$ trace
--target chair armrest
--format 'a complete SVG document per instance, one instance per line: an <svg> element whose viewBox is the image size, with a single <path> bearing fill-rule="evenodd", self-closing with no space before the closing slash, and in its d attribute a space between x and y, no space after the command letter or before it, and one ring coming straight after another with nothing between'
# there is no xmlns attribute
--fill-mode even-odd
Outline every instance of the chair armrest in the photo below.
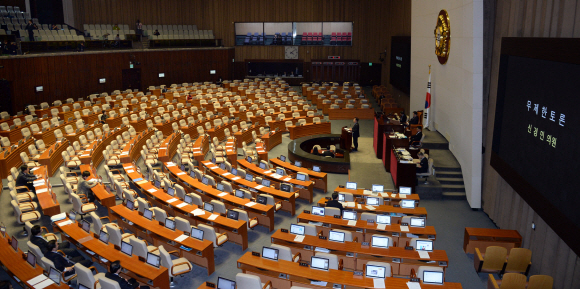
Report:
<svg viewBox="0 0 580 289"><path fill-rule="evenodd" d="M17 193L18 196L26 196L28 198L28 202L32 202L33 201L29 194L21 193L19 194ZM22 200L24 201L19 201L19 203L25 201L27 200Z"/></svg>
<svg viewBox="0 0 580 289"><path fill-rule="evenodd" d="M167 252L168 254L172 254L179 253L179 251L178 250L175 250ZM175 256L180 256L178 254Z"/></svg>
<svg viewBox="0 0 580 289"><path fill-rule="evenodd" d="M355 237L353 240L353 242L357 242L358 244L358 237Z"/></svg>
<svg viewBox="0 0 580 289"><path fill-rule="evenodd" d="M121 239L123 240L127 238L134 237L136 236L133 234L131 234L123 238Z"/></svg>
<svg viewBox="0 0 580 289"><path fill-rule="evenodd" d="M338 266L338 270L343 270L343 259L340 259L339 262Z"/></svg>
<svg viewBox="0 0 580 289"><path fill-rule="evenodd" d="M69 276L69 278L65 278L65 273L67 273L63 271L61 274L62 278L63 281L68 282L73 279L77 277L77 274L72 274L74 275Z"/></svg>
<svg viewBox="0 0 580 289"><path fill-rule="evenodd" d="M67 256L63 251L59 250L56 251L64 256L62 257L65 257L66 259Z"/></svg>
<svg viewBox="0 0 580 289"><path fill-rule="evenodd" d="M105 219L109 220L110 223L110 219L109 216L106 216L98 218L101 220Z"/></svg>
<svg viewBox="0 0 580 289"><path fill-rule="evenodd" d="M487 289L499 289L497 282L493 276L493 274L489 274L488 276L488 280Z"/></svg>
<svg viewBox="0 0 580 289"><path fill-rule="evenodd" d="M182 273L179 275L184 274L190 272L192 268L190 263L188 262L183 262L179 263L172 265L171 270L171 275L175 276L174 272L173 271L175 267L186 264L187 266L188 264L188 271ZM177 252L176 250L175 252Z"/></svg>
<svg viewBox="0 0 580 289"><path fill-rule="evenodd" d="M84 212L82 208L84 206L89 205L93 205L95 208L96 211L96 205L93 204L95 203L90 202L88 203L86 203L81 206L81 212L82 210L84 214Z"/></svg>
<svg viewBox="0 0 580 289"><path fill-rule="evenodd" d="M29 188L26 186L19 186L14 188L16 189L14 190L25 189L26 189L27 192L30 192Z"/></svg>
<svg viewBox="0 0 580 289"><path fill-rule="evenodd" d="M321 229L317 234L317 236L323 236L323 232Z"/></svg>
<svg viewBox="0 0 580 289"><path fill-rule="evenodd" d="M416 278L416 273L414 268L412 268L410 274L410 278Z"/></svg>
<svg viewBox="0 0 580 289"><path fill-rule="evenodd" d="M479 272L480 272L482 268L484 258L483 257L479 249L480 248L475 248L474 261L474 267L478 273Z"/></svg>
<svg viewBox="0 0 580 289"><path fill-rule="evenodd" d="M298 253L292 256L292 261L295 262L299 262L301 259L301 254L299 251ZM298 260L295 259L298 258Z"/></svg>
<svg viewBox="0 0 580 289"><path fill-rule="evenodd" d="M58 237L53 233L48 233L44 234L45 239L47 237L54 237L57 241L58 239Z"/></svg>
<svg viewBox="0 0 580 289"><path fill-rule="evenodd" d="M21 205L21 210L25 208L28 210L34 210L34 206L30 203L24 202L19 203L20 207Z"/></svg>
<svg viewBox="0 0 580 289"><path fill-rule="evenodd" d="M262 289L268 288L272 288L272 284L271 280L268 280L265 284Z"/></svg>

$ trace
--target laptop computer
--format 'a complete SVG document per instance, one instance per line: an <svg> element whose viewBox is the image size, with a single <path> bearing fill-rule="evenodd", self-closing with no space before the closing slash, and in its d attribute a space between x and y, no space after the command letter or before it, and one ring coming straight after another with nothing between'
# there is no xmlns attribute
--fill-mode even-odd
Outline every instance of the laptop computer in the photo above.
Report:
<svg viewBox="0 0 580 289"><path fill-rule="evenodd" d="M264 196L258 196L257 201L257 203L265 205L267 204L267 198Z"/></svg>
<svg viewBox="0 0 580 289"><path fill-rule="evenodd" d="M167 190L167 193L171 196L173 197L175 194L175 189L171 187L170 186Z"/></svg>
<svg viewBox="0 0 580 289"><path fill-rule="evenodd" d="M290 233L298 235L304 235L305 233L305 226L302 225L292 224L290 226Z"/></svg>
<svg viewBox="0 0 580 289"><path fill-rule="evenodd" d="M152 266L156 268L159 268L160 266L160 256L154 254L148 251L146 261L147 264Z"/></svg>
<svg viewBox="0 0 580 289"><path fill-rule="evenodd" d="M357 213L354 211L343 211L343 216L342 216L344 220L357 220Z"/></svg>
<svg viewBox="0 0 580 289"><path fill-rule="evenodd" d="M329 260L330 259L313 256L311 258L311 268L321 270L328 271L329 269Z"/></svg>
<svg viewBox="0 0 580 289"><path fill-rule="evenodd" d="M402 200L401 203L401 208L414 208L415 206L415 201L413 200Z"/></svg>
<svg viewBox="0 0 580 289"><path fill-rule="evenodd" d="M217 288L218 289L236 289L236 282L231 280L220 277L218 277Z"/></svg>
<svg viewBox="0 0 580 289"><path fill-rule="evenodd" d="M262 185L266 187L270 187L271 181L266 179L263 179L262 181Z"/></svg>
<svg viewBox="0 0 580 289"><path fill-rule="evenodd" d="M379 200L380 202L379 198L375 197L367 197L366 200L366 205L377 206L379 205Z"/></svg>
<svg viewBox="0 0 580 289"><path fill-rule="evenodd" d="M81 227L86 233L90 233L90 226L91 226L89 222L86 220L82 220L82 223Z"/></svg>
<svg viewBox="0 0 580 289"><path fill-rule="evenodd" d="M389 248L389 241L388 237L374 236L372 236L371 241L371 245L372 247L383 248Z"/></svg>
<svg viewBox="0 0 580 289"><path fill-rule="evenodd" d="M351 189L356 190L357 188L357 183L355 182L347 182L346 184L346 188L349 189Z"/></svg>
<svg viewBox="0 0 580 289"><path fill-rule="evenodd" d="M35 255L29 250L27 254L27 259L26 259L28 264L35 268L36 262L36 255Z"/></svg>
<svg viewBox="0 0 580 289"><path fill-rule="evenodd" d="M245 195L243 191L239 190L236 190L235 192L235 196L240 198L244 198Z"/></svg>
<svg viewBox="0 0 580 289"><path fill-rule="evenodd" d="M416 250L419 251L425 251L429 252L433 251L433 241L429 240L417 240L416 243Z"/></svg>
<svg viewBox="0 0 580 289"><path fill-rule="evenodd" d="M169 229L174 231L176 227L176 222L173 220L169 218L166 218L165 221L165 227Z"/></svg>
<svg viewBox="0 0 580 289"><path fill-rule="evenodd" d="M280 175L281 176L285 175L285 173L283 169L281 168L276 168L276 174Z"/></svg>
<svg viewBox="0 0 580 289"><path fill-rule="evenodd" d="M331 241L344 243L345 239L345 234L344 232L340 232L331 230L329 231L328 240Z"/></svg>
<svg viewBox="0 0 580 289"><path fill-rule="evenodd" d="M313 171L317 172L321 172L321 170L319 166L313 166Z"/></svg>
<svg viewBox="0 0 580 289"><path fill-rule="evenodd" d="M366 277L373 278L383 278L383 280L386 276L386 269L384 266L368 265L367 263L366 268Z"/></svg>
<svg viewBox="0 0 580 289"><path fill-rule="evenodd" d="M312 214L314 215L321 216L325 216L325 208L316 206L313 206L312 209Z"/></svg>
<svg viewBox="0 0 580 289"><path fill-rule="evenodd" d="M294 165L298 167L301 167L301 162L299 161L295 161L295 164Z"/></svg>
<svg viewBox="0 0 580 289"><path fill-rule="evenodd" d="M306 175L302 173L297 173L296 177L297 179L297 180L301 181L305 181L306 179Z"/></svg>
<svg viewBox="0 0 580 289"><path fill-rule="evenodd" d="M411 193L411 187L405 187L401 186L400 188L399 186L399 194L401 194L410 195Z"/></svg>
<svg viewBox="0 0 580 289"><path fill-rule="evenodd" d="M286 192L291 192L291 186L288 184L284 184L284 183L280 185L280 190Z"/></svg>
<svg viewBox="0 0 580 289"><path fill-rule="evenodd" d="M380 214L382 215L377 215L377 224L381 224L390 225L391 223L391 216L389 215Z"/></svg>
<svg viewBox="0 0 580 289"><path fill-rule="evenodd" d="M213 213L214 208L213 204L212 204L208 202L204 202L204 210L209 212L212 213Z"/></svg>
<svg viewBox="0 0 580 289"><path fill-rule="evenodd" d="M110 235L106 232L102 230L101 229L99 236L99 240L102 242L106 244L108 244L109 236Z"/></svg>
<svg viewBox="0 0 580 289"><path fill-rule="evenodd" d="M262 257L268 259L277 261L278 260L278 256L279 250L277 249L272 248L264 246L262 252Z"/></svg>
<svg viewBox="0 0 580 289"><path fill-rule="evenodd" d="M126 242L122 241L121 244L121 252L129 256L133 256L132 255L133 246Z"/></svg>
<svg viewBox="0 0 580 289"><path fill-rule="evenodd" d="M143 216L149 220L152 220L153 215L153 211L150 209L144 209L143 214Z"/></svg>
<svg viewBox="0 0 580 289"><path fill-rule="evenodd" d="M228 210L227 214L227 218L235 220L238 220L239 216L239 212L232 210Z"/></svg>
<svg viewBox="0 0 580 289"><path fill-rule="evenodd" d="M425 227L425 218L419 217L411 217L410 220L409 226L412 227Z"/></svg>
<svg viewBox="0 0 580 289"><path fill-rule="evenodd" d="M423 271L423 276L422 280L424 284L428 284L443 285L444 281L444 275L442 271Z"/></svg>
<svg viewBox="0 0 580 289"><path fill-rule="evenodd" d="M282 155L280 155L280 160L284 162L286 161L286 156Z"/></svg>
<svg viewBox="0 0 580 289"><path fill-rule="evenodd" d="M384 191L384 186L382 185L373 184L372 187L372 192L380 193Z"/></svg>
<svg viewBox="0 0 580 289"><path fill-rule="evenodd" d="M53 267L51 267L48 275L49 279L51 279L56 285L60 285L61 281L61 275L62 273L58 270Z"/></svg>
<svg viewBox="0 0 580 289"><path fill-rule="evenodd" d="M18 252L18 240L13 236L12 235L11 242L11 246L13 249L14 250L17 252Z"/></svg>

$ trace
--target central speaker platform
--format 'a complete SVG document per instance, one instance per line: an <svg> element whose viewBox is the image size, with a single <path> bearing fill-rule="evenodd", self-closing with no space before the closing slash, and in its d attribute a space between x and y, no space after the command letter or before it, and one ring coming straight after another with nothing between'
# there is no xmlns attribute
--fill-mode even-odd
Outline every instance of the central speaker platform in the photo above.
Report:
<svg viewBox="0 0 580 289"><path fill-rule="evenodd" d="M346 174L350 168L350 158L349 151L343 150L344 157L337 158L318 156L310 153L312 149L315 145L319 145L322 147L328 147L331 145L336 145L337 151L342 149L340 146L341 135L337 134L324 134L322 135L307 136L291 141L288 145L288 153L289 159L293 162L298 161L302 162L302 167L311 168L314 166L319 166L322 172L333 173L339 173Z"/></svg>

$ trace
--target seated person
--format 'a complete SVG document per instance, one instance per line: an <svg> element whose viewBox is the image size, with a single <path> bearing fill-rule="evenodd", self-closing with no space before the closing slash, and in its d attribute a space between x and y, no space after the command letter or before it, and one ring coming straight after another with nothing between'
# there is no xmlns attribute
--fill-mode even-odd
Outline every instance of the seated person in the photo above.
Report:
<svg viewBox="0 0 580 289"><path fill-rule="evenodd" d="M136 279L133 278L129 279L122 278L119 274L121 273L122 269L121 265L119 260L118 260L111 263L109 272L106 273L105 276L107 278L117 282L119 285L121 289L134 289L136 288L149 289L149 286L140 286Z"/></svg>
<svg viewBox="0 0 580 289"><path fill-rule="evenodd" d="M32 192L36 193L35 188L33 185L33 181L37 179L37 175L31 174L28 165L24 164L20 166L20 173L17 177L16 182L16 187L26 187ZM25 191L25 189L18 189L17 192L21 192Z"/></svg>
<svg viewBox="0 0 580 289"><path fill-rule="evenodd" d="M57 24L52 24L51 30L59 30L57 26L55 25Z"/></svg>
<svg viewBox="0 0 580 289"><path fill-rule="evenodd" d="M428 160L422 152L419 152L418 155L419 160L420 160L419 164L416 165L416 173L427 173L429 164L428 165Z"/></svg>
<svg viewBox="0 0 580 289"><path fill-rule="evenodd" d="M113 30L120 30L120 27L119 29L118 24L116 24L113 26Z"/></svg>
<svg viewBox="0 0 580 289"><path fill-rule="evenodd" d="M328 150L324 151L319 151L317 147L314 147L313 150L312 154L319 156L329 156L333 157L336 156L332 152Z"/></svg>
<svg viewBox="0 0 580 289"><path fill-rule="evenodd" d="M31 235L30 240L34 245L38 246L43 254L47 254L50 250L48 246L49 242L44 238L41 232L41 227L38 225L36 225L31 228ZM61 249L60 250L68 256L73 257L77 257L82 256L76 250L70 247L70 243L66 241L62 241L64 242L58 244Z"/></svg>
<svg viewBox="0 0 580 289"><path fill-rule="evenodd" d="M88 267L92 266L92 261L86 260L81 256L75 257L69 260L62 255L58 252L59 248L58 244L54 239L48 243L49 252L45 253L45 257L53 262L57 270L62 271L60 272L65 272L65 277L70 275L75 274L74 268L74 264L79 263L84 266L88 268Z"/></svg>
<svg viewBox="0 0 580 289"><path fill-rule="evenodd" d="M159 31L156 29L153 34L153 35L158 36L160 35Z"/></svg>
<svg viewBox="0 0 580 289"><path fill-rule="evenodd" d="M326 203L326 207L332 207L339 208L340 210L341 216L343 211L343 206L338 200L338 192L334 192L332 195L332 200L331 200Z"/></svg>
<svg viewBox="0 0 580 289"><path fill-rule="evenodd" d="M423 136L422 132L422 128L421 127L417 127L417 133L410 138L410 143L413 144L415 142L420 142ZM420 145L419 143L415 143L414 145Z"/></svg>
<svg viewBox="0 0 580 289"><path fill-rule="evenodd" d="M416 111L413 111L413 117L409 120L408 124L411 125L416 124L414 125L419 124L419 121L418 116Z"/></svg>
<svg viewBox="0 0 580 289"><path fill-rule="evenodd" d="M400 120L401 123L406 123L407 121L407 116L406 116L404 111L401 111L401 115Z"/></svg>

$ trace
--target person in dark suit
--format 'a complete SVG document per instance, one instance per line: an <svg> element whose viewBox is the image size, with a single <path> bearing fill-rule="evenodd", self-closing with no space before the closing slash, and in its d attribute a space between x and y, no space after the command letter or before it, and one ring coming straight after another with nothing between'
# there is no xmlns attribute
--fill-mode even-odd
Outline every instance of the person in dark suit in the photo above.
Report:
<svg viewBox="0 0 580 289"><path fill-rule="evenodd" d="M428 160L422 152L417 153L420 160L420 162L421 163L417 164L416 170L416 173L427 173L428 171L428 167L429 165Z"/></svg>
<svg viewBox="0 0 580 289"><path fill-rule="evenodd" d="M330 207L339 208L340 210L341 216L344 208L342 204L338 201L338 195L340 195L336 192L335 191L332 195L332 200L331 200L326 203L326 207Z"/></svg>
<svg viewBox="0 0 580 289"><path fill-rule="evenodd" d="M138 282L134 278L128 279L122 278L119 274L121 273L122 269L121 265L119 260L117 260L111 263L109 272L106 273L105 276L107 278L117 282L119 285L121 289L133 289L138 288L145 289L149 289L149 286L140 286Z"/></svg>
<svg viewBox="0 0 580 289"><path fill-rule="evenodd" d="M352 150L353 152L358 151L358 139L360 135L359 132L359 120L356 116L353 120L354 124L352 128L352 133L353 139L354 149Z"/></svg>
<svg viewBox="0 0 580 289"><path fill-rule="evenodd" d="M400 123L402 124L406 123L408 118L405 113L404 111L401 112Z"/></svg>
<svg viewBox="0 0 580 289"><path fill-rule="evenodd" d="M408 124L410 125L415 124L415 125L420 123L419 122L418 116L416 111L413 111L413 117L409 120Z"/></svg>
<svg viewBox="0 0 580 289"><path fill-rule="evenodd" d="M410 138L410 143L413 144L415 142L420 142L423 136L421 126L417 127L417 133ZM418 145L420 144L416 144L414 145Z"/></svg>
<svg viewBox="0 0 580 289"><path fill-rule="evenodd" d="M29 167L25 164L24 164L20 166L20 170L21 172L18 176L16 180L16 187L22 187L20 186L26 187L32 192L36 193L35 188L32 182L37 179L37 176L33 174L30 174ZM18 189L17 192L21 192L25 191L25 189Z"/></svg>
<svg viewBox="0 0 580 289"><path fill-rule="evenodd" d="M75 273L74 268L74 264L79 263L84 266L88 268L88 267L92 266L92 261L86 260L81 256L75 257L68 260L62 255L58 252L59 248L58 244L55 240L51 240L48 244L49 252L45 253L45 257L53 262L57 270L62 271L60 272L65 272L65 276L71 275Z"/></svg>
<svg viewBox="0 0 580 289"><path fill-rule="evenodd" d="M314 155L321 156L330 156L334 158L335 156L333 152L329 150L323 151L319 151L317 147L314 147L312 152Z"/></svg>
<svg viewBox="0 0 580 289"><path fill-rule="evenodd" d="M108 117L106 109L105 111L104 109L100 117L100 121L102 124L106 124L106 120Z"/></svg>
<svg viewBox="0 0 580 289"><path fill-rule="evenodd" d="M39 247L43 254L50 252L49 246L49 242L43 236L41 232L41 227L38 225L36 225L31 228L31 233L30 242ZM67 256L76 257L82 256L76 250L70 247L70 243L66 241L62 241L64 242L58 244L61 251L65 253Z"/></svg>
<svg viewBox="0 0 580 289"><path fill-rule="evenodd" d="M29 37L29 41L35 41L34 36L34 30L38 30L38 27L31 21L33 20L29 20L27 24L25 29L28 31Z"/></svg>

